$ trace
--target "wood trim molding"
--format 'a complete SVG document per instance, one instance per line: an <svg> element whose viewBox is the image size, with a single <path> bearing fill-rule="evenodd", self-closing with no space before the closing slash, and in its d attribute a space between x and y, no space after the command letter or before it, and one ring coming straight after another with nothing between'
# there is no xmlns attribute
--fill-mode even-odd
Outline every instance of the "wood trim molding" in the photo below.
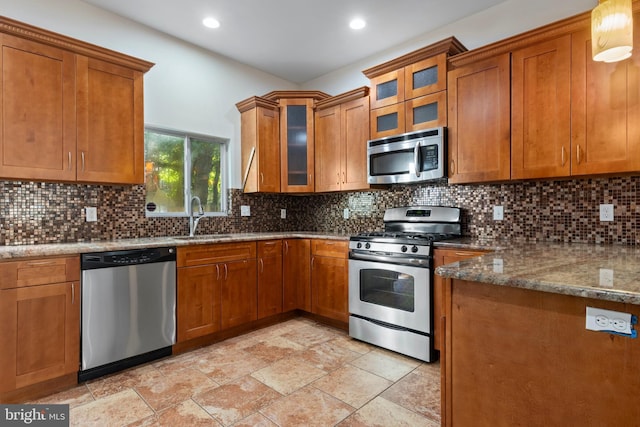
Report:
<svg viewBox="0 0 640 427"><path fill-rule="evenodd" d="M323 92L313 90L315 91L273 91L266 94L260 97L272 101L278 101L284 98L288 99L301 98L310 98L316 101L322 100L330 97L331 96Z"/></svg>
<svg viewBox="0 0 640 427"><path fill-rule="evenodd" d="M277 111L279 108L279 104L276 102L258 96L254 96L235 104L240 113L251 109L257 107L261 107Z"/></svg>
<svg viewBox="0 0 640 427"><path fill-rule="evenodd" d="M487 45L449 58L449 70L453 69L491 57L518 49L550 39L564 35L584 30L590 27L590 22L591 10L565 19L548 24L514 36ZM640 0L634 0L632 5L634 14L640 12Z"/></svg>
<svg viewBox="0 0 640 427"><path fill-rule="evenodd" d="M381 64L362 71L367 78L371 79L389 72L442 53L446 53L450 56L456 55L466 51L468 49L458 40L453 36L409 53Z"/></svg>
<svg viewBox="0 0 640 427"><path fill-rule="evenodd" d="M0 32L22 38L70 51L74 53L124 66L144 73L154 66L154 63L130 56L95 45L78 40L40 28L18 21L0 15Z"/></svg>
<svg viewBox="0 0 640 427"><path fill-rule="evenodd" d="M350 101L368 96L370 90L368 86L364 86L326 99L321 101L317 102L316 107L318 109L328 108Z"/></svg>

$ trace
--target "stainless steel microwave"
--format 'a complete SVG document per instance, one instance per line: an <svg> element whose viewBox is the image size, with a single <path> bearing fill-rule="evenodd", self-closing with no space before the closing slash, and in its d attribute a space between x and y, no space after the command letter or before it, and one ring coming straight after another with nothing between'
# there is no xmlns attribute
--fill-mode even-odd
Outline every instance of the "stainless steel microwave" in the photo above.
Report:
<svg viewBox="0 0 640 427"><path fill-rule="evenodd" d="M368 161L368 184L413 183L443 178L446 172L445 163L445 127L413 132L395 136L382 138L368 141L367 151Z"/></svg>

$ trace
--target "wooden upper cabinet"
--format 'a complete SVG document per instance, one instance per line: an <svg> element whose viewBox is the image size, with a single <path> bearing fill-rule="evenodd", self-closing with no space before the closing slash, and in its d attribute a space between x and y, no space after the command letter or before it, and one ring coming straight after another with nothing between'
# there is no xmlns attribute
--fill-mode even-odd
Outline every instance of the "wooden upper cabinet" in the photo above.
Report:
<svg viewBox="0 0 640 427"><path fill-rule="evenodd" d="M500 55L464 65L454 69L448 73L448 100L449 112L448 116L449 166L449 183L481 182L509 180L510 176L510 53L505 53Z"/></svg>
<svg viewBox="0 0 640 427"><path fill-rule="evenodd" d="M281 191L285 193L308 192L314 192L314 100L310 98L300 98L288 99L280 99L280 127L281 131L280 138L281 172Z"/></svg>
<svg viewBox="0 0 640 427"><path fill-rule="evenodd" d="M87 182L120 183L140 184L144 183L144 128L143 105L143 76L142 72L79 55L76 60L77 64L77 110L78 126L77 131L78 159L77 180Z"/></svg>
<svg viewBox="0 0 640 427"><path fill-rule="evenodd" d="M6 18L0 17L1 68L2 72L0 127L0 177L24 180L72 181L123 184L142 184L144 180L143 74L152 67L151 63Z"/></svg>
<svg viewBox="0 0 640 427"><path fill-rule="evenodd" d="M54 47L0 33L1 48L0 65L2 72L2 106L0 118L0 178L73 181L76 177L76 141L75 92L75 59L73 53Z"/></svg>
<svg viewBox="0 0 640 427"><path fill-rule="evenodd" d="M241 113L241 162L243 182L243 191L247 193L260 192L280 192L281 183L280 170L280 154L279 129L280 123L278 103L257 97L252 97L235 105Z"/></svg>
<svg viewBox="0 0 640 427"><path fill-rule="evenodd" d="M409 65L404 68L405 80L404 88L405 92L404 99L409 100L425 95L441 91L447 89L447 53L440 54Z"/></svg>
<svg viewBox="0 0 640 427"><path fill-rule="evenodd" d="M569 176L571 169L570 153L571 149L571 35L566 35L555 39L514 51L512 57L511 162L511 179Z"/></svg>
<svg viewBox="0 0 640 427"><path fill-rule="evenodd" d="M405 101L405 95L404 84L405 80L404 69L398 69L370 79L371 89L372 87L370 102L371 110L399 103Z"/></svg>
<svg viewBox="0 0 640 427"><path fill-rule="evenodd" d="M578 175L636 171L640 171L640 58L636 52L627 60L615 63L594 62L591 57L591 46L590 31L586 30L573 34L571 111L572 121L572 144L571 161L572 175ZM640 45L640 13L634 13L634 45Z"/></svg>
<svg viewBox="0 0 640 427"><path fill-rule="evenodd" d="M360 190L369 188L367 181L367 142L369 138L369 107L368 88L363 87L319 103L315 114L316 126L316 155L315 160L316 192L329 191Z"/></svg>

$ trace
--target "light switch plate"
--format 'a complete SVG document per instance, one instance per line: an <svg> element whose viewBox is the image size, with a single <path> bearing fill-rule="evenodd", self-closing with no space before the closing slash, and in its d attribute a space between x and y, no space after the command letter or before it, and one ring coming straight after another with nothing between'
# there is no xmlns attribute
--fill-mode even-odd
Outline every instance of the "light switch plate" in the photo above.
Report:
<svg viewBox="0 0 640 427"><path fill-rule="evenodd" d="M493 209L493 219L498 221L502 221L504 218L504 210L503 206L494 206Z"/></svg>
<svg viewBox="0 0 640 427"><path fill-rule="evenodd" d="M286 219L286 209L281 209L280 211L280 215L281 219Z"/></svg>
<svg viewBox="0 0 640 427"><path fill-rule="evenodd" d="M85 216L86 222L97 222L97 208L95 207L85 207Z"/></svg>

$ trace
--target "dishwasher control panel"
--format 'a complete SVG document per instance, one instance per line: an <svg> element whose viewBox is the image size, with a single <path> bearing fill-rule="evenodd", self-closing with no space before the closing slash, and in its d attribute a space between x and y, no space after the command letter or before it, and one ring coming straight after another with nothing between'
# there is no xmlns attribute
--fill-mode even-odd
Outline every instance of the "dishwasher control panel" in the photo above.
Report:
<svg viewBox="0 0 640 427"><path fill-rule="evenodd" d="M119 266L135 265L169 261L176 261L176 247L161 247L159 248L153 248L91 253L82 254L81 259L81 270L86 270Z"/></svg>

